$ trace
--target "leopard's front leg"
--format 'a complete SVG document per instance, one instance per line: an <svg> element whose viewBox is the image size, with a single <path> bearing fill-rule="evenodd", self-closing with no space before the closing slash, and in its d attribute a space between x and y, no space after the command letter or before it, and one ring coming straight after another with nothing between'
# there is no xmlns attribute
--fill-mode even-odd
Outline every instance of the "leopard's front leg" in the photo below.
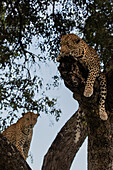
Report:
<svg viewBox="0 0 113 170"><path fill-rule="evenodd" d="M84 94L85 97L91 97L93 93L93 88L95 80L98 75L96 74L95 73L93 69L91 70L90 70L87 80L85 87Z"/></svg>
<svg viewBox="0 0 113 170"><path fill-rule="evenodd" d="M25 137L24 136L22 137L20 134L20 133L18 133L16 134L16 147L25 160L26 160L25 155L23 150L23 147L25 142ZM19 132L19 131L18 131Z"/></svg>

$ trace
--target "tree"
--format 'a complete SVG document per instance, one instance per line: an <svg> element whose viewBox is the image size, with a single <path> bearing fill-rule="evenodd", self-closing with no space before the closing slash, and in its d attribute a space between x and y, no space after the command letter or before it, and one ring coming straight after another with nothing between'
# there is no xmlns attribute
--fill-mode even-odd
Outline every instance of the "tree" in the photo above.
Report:
<svg viewBox="0 0 113 170"><path fill-rule="evenodd" d="M64 169L70 169L72 162L77 152L84 141L87 135L87 124L85 124L85 120L84 113L80 111L80 108L68 121L61 130L58 134L56 138L52 144L48 152L45 156L44 161L42 168L42 170L47 169L47 170L52 169L52 168L56 170L57 169L63 170ZM81 134L82 131L82 136Z"/></svg>
<svg viewBox="0 0 113 170"><path fill-rule="evenodd" d="M113 32L112 21L113 16L112 1L103 0L81 1L82 0L70 1L65 0L63 1L52 1L28 0L24 1L20 0L14 0L10 1L4 0L6 1L0 1L0 49L0 65L1 73L0 78L1 82L0 87L1 113L5 110L9 111L5 119L1 116L1 129L4 129L6 125L7 119L12 123L13 119L18 116L18 112L29 110L48 113L55 114L57 120L60 115L60 110L55 107L56 99L51 99L51 97L45 95L45 90L46 88L43 83L43 78L39 76L37 72L35 72L37 67L41 67L41 63L52 59L54 62L60 48L60 34L66 34L72 32L79 32L79 36L82 36L87 43L95 48L100 56L100 58L104 71L107 64L107 78L108 94L106 102L107 111L112 115L112 89L109 87L112 87L112 64L113 40L112 36ZM81 91L74 91L74 95L76 100L81 101L80 97L86 105L83 109L86 115L86 121L88 125L89 145L93 137L89 128L90 127L95 130L100 123L100 121L87 111L88 102L92 108L96 108L93 103L98 104L99 88L98 81L97 79L94 91L97 90L90 102L88 99L84 101L82 94L84 86L82 83ZM29 49L31 43L34 37L36 38L36 46L42 51L37 55L33 54ZM105 123L104 121L103 125L109 130L113 129L111 123ZM54 76L54 85L56 85L59 78L58 76ZM74 74L73 76L75 80L73 83L77 83L81 84ZM73 91L70 86L69 82L63 78L67 86ZM79 65L78 67L87 73L87 69ZM60 66L60 70L63 76L62 70L62 66L65 61L63 61ZM105 135L104 141L108 140L108 135ZM71 69L73 59L71 60L69 69ZM41 94L39 99L36 98L37 94ZM64 66L65 72L69 71ZM94 140L97 145L99 140ZM112 122L112 116L108 118ZM95 125L94 119L98 123ZM92 152L90 150L89 159ZM95 102L91 102L93 98ZM108 141L109 147L111 146ZM91 119L87 118L91 116ZM91 170L91 165L89 165L89 166ZM82 78L81 74L80 78ZM101 137L97 139L101 139ZM103 143L102 139L101 143Z"/></svg>
<svg viewBox="0 0 113 170"><path fill-rule="evenodd" d="M66 86L73 92L73 96L79 103L80 108L85 111L83 115L81 115L78 110L77 112L60 131L50 148L44 159L43 170L48 170L53 168L54 170L59 169L63 170L64 169L70 169L73 159L80 147L87 135L88 137L88 169L90 170L97 169L101 170L102 169L107 169L111 170L113 165L112 163L113 159L113 151L112 153L113 146L112 139L113 127L112 123L113 119L113 113L112 111L113 105L112 101L113 97L113 89L112 91L113 83L113 67L107 74L107 82L108 86L107 87L108 91L106 103L107 112L109 115L109 119L106 121L102 121L99 117L98 113L99 97L99 83L97 79L94 87L95 91L92 97L86 99L83 95L84 87L85 85L82 80L87 78L88 70L84 66L80 65L76 62L74 60L72 56L68 57L64 58L61 62L59 68L61 76L64 80ZM109 66L113 64L113 60L109 61ZM79 67L79 77L78 74L78 69ZM77 116L79 117L77 120Z"/></svg>
<svg viewBox="0 0 113 170"><path fill-rule="evenodd" d="M90 5L86 7L87 12L91 11L91 16L87 17L85 26L81 29L86 37L86 42L95 47L95 48L101 56L100 58L104 65L105 72L106 70L107 84L107 89L108 91L106 103L106 108L110 118L106 122L102 121L96 116L98 112L97 110L99 103L99 85L97 80L94 87L95 91L94 95L89 99L84 98L83 95L84 86L82 80L87 78L88 70L82 65L78 64L74 61L73 57L62 59L60 63L59 69L61 76L64 80L65 84L73 93L74 98L79 102L80 107L84 110L86 118L88 138L88 170L99 169L113 169L113 145L112 141L113 127L112 123L113 115L113 111L112 113L113 107L112 103L113 95L112 91L113 83L113 65L111 41L113 40L111 35L113 30L110 25L111 16L107 19L106 15L113 15L113 11L111 9L110 3L106 1L96 1L92 1ZM76 155L77 149L73 150L73 144L76 148L78 143L81 144L82 138L82 132L84 137L84 132L79 127L78 132L81 132L81 136L75 145L75 143L73 139L73 135L69 133L67 138L66 134L67 132L63 131L67 126L66 124L61 130L50 148L44 159L43 170L52 169L69 169L73 158L70 156ZM62 136L62 141L60 139L61 148L58 144L58 140L60 135ZM70 137L71 142L69 149L68 148L69 140L65 141L65 140ZM76 124L73 124L70 128L77 129ZM103 39L104 35L108 43L108 45ZM79 68L79 76L77 73L77 68ZM66 136L64 140L63 138L64 136ZM69 120L70 123L71 126L71 121ZM76 122L77 124L77 119ZM60 148L60 153L59 151Z"/></svg>

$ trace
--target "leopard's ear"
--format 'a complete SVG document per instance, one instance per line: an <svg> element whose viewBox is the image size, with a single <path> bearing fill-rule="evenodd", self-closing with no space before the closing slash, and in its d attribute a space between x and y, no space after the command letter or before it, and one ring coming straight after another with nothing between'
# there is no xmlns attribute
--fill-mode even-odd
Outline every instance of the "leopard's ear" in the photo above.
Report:
<svg viewBox="0 0 113 170"><path fill-rule="evenodd" d="M22 113L22 116L26 115L24 114L26 113Z"/></svg>
<svg viewBox="0 0 113 170"><path fill-rule="evenodd" d="M39 113L36 114L38 118L40 115Z"/></svg>
<svg viewBox="0 0 113 170"><path fill-rule="evenodd" d="M67 34L62 34L64 33L60 34L60 38L61 38L65 35Z"/></svg>

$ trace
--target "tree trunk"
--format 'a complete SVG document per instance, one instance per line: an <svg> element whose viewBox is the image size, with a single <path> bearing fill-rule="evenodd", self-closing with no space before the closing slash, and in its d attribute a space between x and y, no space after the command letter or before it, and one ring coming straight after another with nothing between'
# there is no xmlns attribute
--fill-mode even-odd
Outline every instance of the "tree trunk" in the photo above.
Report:
<svg viewBox="0 0 113 170"><path fill-rule="evenodd" d="M73 97L77 100L78 100L81 110L83 110L85 114L87 124L88 144L88 170L113 170L113 60L112 60L108 62L106 70L107 70L106 76L107 80L107 90L106 109L108 116L109 117L107 121L104 121L100 119L99 114L99 95L100 89L98 77L96 80L94 86L94 94L90 97L84 97L83 95L86 79L87 81L88 71L87 67L83 64L80 64L77 60L76 62L72 56L66 56L60 60L60 64L59 69L61 76L64 80L65 85L73 92ZM71 145L68 147L72 152L68 152L67 148L68 142L68 140L64 140L64 138L60 138L60 140L57 139L60 133L62 134L62 130L61 130L52 145L45 157L44 161L43 170L48 169L53 169L53 170L57 169L61 170L63 165L64 167L66 163L66 166L64 169L69 170L70 166L71 166L72 160L74 157L79 148L76 151L76 147L73 147L72 143L68 143ZM75 126L77 119L72 118L75 123L71 125L70 120L68 122L70 125L67 126L70 128L70 133L68 134L68 138L73 141L73 137L75 132L75 128L77 128L76 124ZM63 141L65 145L61 149L60 147ZM71 161L69 161L69 167L68 164L67 166L68 162L67 160L71 157ZM68 154L66 158L63 156L67 154ZM79 137L79 141L83 141ZM79 123L83 125L83 122ZM65 128L66 124L63 128L64 130ZM84 129L83 131L83 136L84 134ZM50 158L49 160L50 156L51 154L51 160ZM61 167L58 167L58 163L59 165ZM71 131L72 127L73 131ZM81 146L80 144L79 147Z"/></svg>
<svg viewBox="0 0 113 170"><path fill-rule="evenodd" d="M15 146L11 145L7 140L7 139L0 134L0 170L31 170L31 169L28 165L24 159L20 154L18 150L17 150Z"/></svg>
<svg viewBox="0 0 113 170"><path fill-rule="evenodd" d="M43 165L42 170L69 170L71 166L73 160L75 156L75 155L84 141L87 135L87 125L85 124L84 113L79 109L68 121L61 130L58 134L56 138L50 148L48 152L45 156Z"/></svg>
<svg viewBox="0 0 113 170"><path fill-rule="evenodd" d="M98 121L95 124L95 120L91 120L89 123L88 138L88 170L113 170L113 133L113 126L111 126L113 123L113 117L111 121L110 119L106 122L96 120Z"/></svg>

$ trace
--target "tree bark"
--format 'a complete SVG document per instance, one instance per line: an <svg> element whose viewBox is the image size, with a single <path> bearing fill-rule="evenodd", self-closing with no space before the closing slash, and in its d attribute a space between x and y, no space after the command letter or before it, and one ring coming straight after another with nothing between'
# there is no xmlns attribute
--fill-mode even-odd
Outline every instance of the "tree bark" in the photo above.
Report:
<svg viewBox="0 0 113 170"><path fill-rule="evenodd" d="M88 70L86 66L83 64L79 63L79 61L75 61L73 57L71 56L66 56L62 58L61 58L60 62L59 69L61 76L64 80L65 85L73 92L73 96L79 103L81 110L83 110L85 114L85 118L87 123L88 145L88 170L112 170L113 168L113 60L109 61L106 68L107 88L106 110L109 117L107 121L104 121L100 119L99 114L99 95L100 89L98 77L96 80L94 86L94 92L92 96L88 98L83 96L84 89L88 74ZM76 150L76 145L74 148L72 144L73 143L69 143L70 146L68 146L68 140L64 140L65 135L58 140L59 137L61 133L62 135L62 130L61 130L52 145L45 157L43 166L43 170L48 169L46 170L53 169L57 169L61 170L62 168L68 170L69 170L70 166L71 166L72 160L74 157L79 148ZM72 120L75 122L71 125L70 121L68 121L69 125L68 126L70 130L70 133L68 134L68 138L73 141L73 137L75 132L76 124L77 119L74 119L72 116ZM69 161L69 167L68 165L68 161L67 161L70 157L71 161ZM80 137L78 142L82 141ZM70 151L68 153L67 145ZM83 129L83 136L85 131ZM62 128L65 129L66 125ZM66 155L66 158L64 158L64 155ZM71 128L74 129L72 132ZM79 147L82 145L80 143ZM59 163L59 168L58 166ZM66 163L66 168L65 166Z"/></svg>
<svg viewBox="0 0 113 170"><path fill-rule="evenodd" d="M85 124L85 120L84 113L79 109L68 121L61 130L58 134L56 138L52 144L48 152L45 156L43 164L42 170L69 170L71 166L73 160L77 152L84 141L87 135L87 125Z"/></svg>
<svg viewBox="0 0 113 170"><path fill-rule="evenodd" d="M28 165L26 161L24 159L20 154L18 150L17 151L16 147L10 144L7 139L0 134L0 170L31 170L31 169Z"/></svg>

